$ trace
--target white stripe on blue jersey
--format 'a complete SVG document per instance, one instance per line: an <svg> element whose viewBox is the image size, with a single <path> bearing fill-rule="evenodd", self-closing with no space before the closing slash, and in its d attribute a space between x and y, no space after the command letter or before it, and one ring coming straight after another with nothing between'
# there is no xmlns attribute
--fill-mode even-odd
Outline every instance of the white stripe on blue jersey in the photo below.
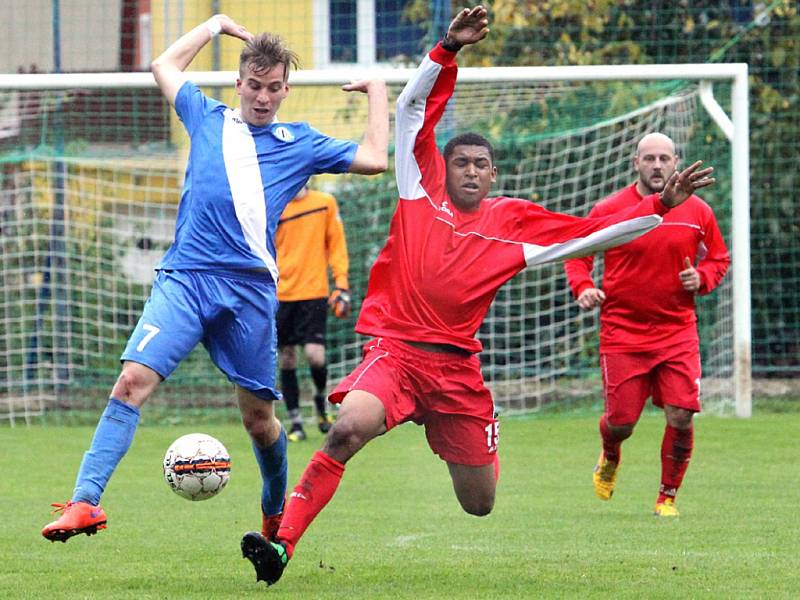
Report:
<svg viewBox="0 0 800 600"><path fill-rule="evenodd" d="M267 223L265 207L266 202L255 142L249 128L234 111L228 109L223 112L225 119L222 130L222 150L227 178L231 192L236 215L245 238L252 252L262 260L276 282L278 278L278 271L275 259L267 251Z"/></svg>
<svg viewBox="0 0 800 600"><path fill-rule="evenodd" d="M321 134L306 123L273 123L263 127L253 127L242 121L238 112L204 95L196 85L188 81L180 89L175 100L175 109L191 138L191 147L176 225L175 239L159 265L160 269L222 270L267 269L277 282L274 237L280 216L286 206L312 175L320 173L342 173L349 169L358 147L355 142L338 140Z"/></svg>

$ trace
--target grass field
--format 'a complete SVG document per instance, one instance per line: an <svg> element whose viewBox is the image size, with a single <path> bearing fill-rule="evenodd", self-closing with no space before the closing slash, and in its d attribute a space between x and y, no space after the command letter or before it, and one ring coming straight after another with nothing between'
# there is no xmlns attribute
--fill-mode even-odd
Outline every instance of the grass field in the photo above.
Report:
<svg viewBox="0 0 800 600"><path fill-rule="evenodd" d="M255 583L253 570L237 549L242 532L260 527L257 470L245 433L240 426L143 426L109 486L102 502L109 516L109 528L92 537L78 536L66 544L45 542L38 531L49 520L48 503L68 498L77 466L93 432L91 427L5 427L0 430L0 454L4 466L0 484L0 598L166 598L416 598L800 598L800 493L798 461L800 414L761 415L748 420L703 417L697 420L695 455L678 499L681 517L669 521L651 516L658 480L662 418L647 415L626 445L615 498L607 504L593 498L590 473L597 455L596 417L507 419L502 422L501 475L495 512L480 520L460 512L444 465L428 451L421 428L407 425L376 441L351 461L336 497L310 528L282 580L271 588ZM162 479L160 461L171 440L197 428L219 437L231 452L234 463L230 485L217 498L193 504L172 493ZM290 484L294 484L320 437L290 447Z"/></svg>

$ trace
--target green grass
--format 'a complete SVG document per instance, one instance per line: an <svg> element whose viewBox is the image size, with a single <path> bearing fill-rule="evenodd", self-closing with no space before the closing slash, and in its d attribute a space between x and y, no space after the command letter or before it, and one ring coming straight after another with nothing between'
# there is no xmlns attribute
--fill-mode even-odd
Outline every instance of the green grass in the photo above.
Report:
<svg viewBox="0 0 800 600"><path fill-rule="evenodd" d="M454 497L445 465L428 451L421 428L405 426L374 442L351 461L337 495L308 530L281 582L270 588L255 583L251 565L240 557L238 546L242 532L260 527L258 474L246 436L240 425L141 426L131 450L111 481L102 502L109 516L109 528L92 537L78 536L66 544L45 542L38 532L49 519L48 504L68 497L80 459L92 436L92 427L21 427L0 429L0 454L4 466L0 484L0 598L203 598L447 598L800 598L798 447L799 414L760 415L748 420L702 417L696 421L696 451L678 500L681 516L671 521L651 516L659 475L659 450L664 419L647 415L626 445L615 498L607 504L593 498L590 475L598 450L595 418L504 419L502 424L501 475L495 512L481 519L462 514ZM160 460L173 439L199 428L224 440L234 460L231 482L218 498L193 504L174 495L162 480ZM320 439L290 446L290 481L293 485Z"/></svg>

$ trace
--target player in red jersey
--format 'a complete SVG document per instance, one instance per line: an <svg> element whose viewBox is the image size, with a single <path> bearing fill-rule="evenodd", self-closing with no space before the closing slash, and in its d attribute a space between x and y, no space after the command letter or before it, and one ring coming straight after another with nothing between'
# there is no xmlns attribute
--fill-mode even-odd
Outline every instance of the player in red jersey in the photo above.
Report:
<svg viewBox="0 0 800 600"><path fill-rule="evenodd" d="M424 59L398 99L396 117L396 172L399 200L386 243L374 264L355 331L375 337L365 345L362 363L336 387L328 399L340 405L339 415L321 450L313 456L292 493L275 540L268 540L256 532L246 533L242 541L243 555L253 563L259 580L272 584L280 577L303 532L332 497L343 474L346 462L373 438L408 420L424 426L430 448L447 463L458 501L466 512L481 517L493 509L498 468L497 451L499 433L491 395L484 385L477 356L482 344L474 337L499 287L525 267L589 254L631 240L656 226L670 207L678 205L696 189L712 183L710 168L700 170L699 163L672 177L660 196L652 195L628 212L594 220L550 212L524 199L486 197L496 177L492 144L478 134L463 134L449 141L441 154L436 146L434 130L455 87L457 68L455 58L460 47L480 41L488 34L487 9L481 6L461 11L453 20L446 36Z"/></svg>
<svg viewBox="0 0 800 600"><path fill-rule="evenodd" d="M593 260L591 256L566 262L565 267L569 283L579 306L586 311L601 306L600 357L604 385L605 409L599 424L602 448L593 476L595 491L600 499L608 500L613 493L620 460L621 442L631 436L648 396L665 411L666 425L661 450L662 476L654 514L661 516L678 516L674 499L689 463L693 446L693 415L700 410L700 359L694 295L707 295L720 283L729 266L730 258L711 208L694 194L682 204L666 214L661 225L644 236L605 252L602 289L596 287L591 275ZM589 213L589 217L603 217L629 210L644 201L648 195L662 191L679 164L673 141L662 133L650 133L640 140L633 162L638 178L636 182L597 204Z"/></svg>

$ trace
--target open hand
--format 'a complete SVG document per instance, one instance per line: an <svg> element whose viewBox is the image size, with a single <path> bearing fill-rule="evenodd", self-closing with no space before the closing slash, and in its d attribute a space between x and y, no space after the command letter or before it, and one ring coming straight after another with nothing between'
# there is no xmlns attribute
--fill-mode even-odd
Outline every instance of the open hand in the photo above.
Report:
<svg viewBox="0 0 800 600"><path fill-rule="evenodd" d="M453 19L448 29L447 38L453 42L462 45L467 45L476 43L483 39L489 33L487 11L481 4L471 9L467 8L462 9Z"/></svg>
<svg viewBox="0 0 800 600"><path fill-rule="evenodd" d="M254 39L254 35L248 31L244 26L239 25L229 17L223 14L218 14L211 17L218 21L221 27L221 32L231 36L236 37L246 42L250 41Z"/></svg>
<svg viewBox="0 0 800 600"><path fill-rule="evenodd" d="M680 172L674 172L667 181L661 195L661 199L664 205L670 208L674 208L682 203L687 199L698 189L711 185L715 183L715 179L708 176L713 172L713 166L698 170L703 162L699 160Z"/></svg>

